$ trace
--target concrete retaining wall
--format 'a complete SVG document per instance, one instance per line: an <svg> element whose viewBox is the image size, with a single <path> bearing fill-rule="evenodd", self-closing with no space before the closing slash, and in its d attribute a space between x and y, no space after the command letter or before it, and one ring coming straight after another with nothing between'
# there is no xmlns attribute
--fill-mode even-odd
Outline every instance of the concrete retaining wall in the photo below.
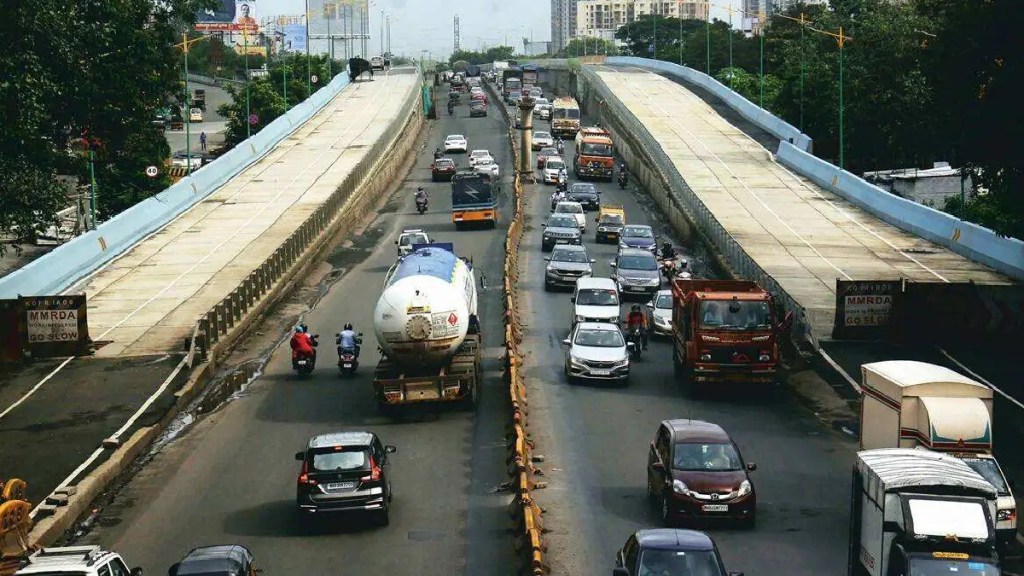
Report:
<svg viewBox="0 0 1024 576"><path fill-rule="evenodd" d="M1024 280L1024 242L1013 238L1002 237L990 230L921 204L894 195L848 172L826 162L786 142L781 142L776 158L781 163L891 225L919 236L972 260L989 266L1017 280Z"/></svg>
<svg viewBox="0 0 1024 576"><path fill-rule="evenodd" d="M42 257L0 279L0 300L32 295L57 294L134 246L138 241L160 229L191 207L208 196L247 167L261 158L313 116L349 84L348 74L342 73L327 85L249 138L211 163L156 195L141 202L102 224L95 230L79 236ZM103 189L100 181L100 195Z"/></svg>

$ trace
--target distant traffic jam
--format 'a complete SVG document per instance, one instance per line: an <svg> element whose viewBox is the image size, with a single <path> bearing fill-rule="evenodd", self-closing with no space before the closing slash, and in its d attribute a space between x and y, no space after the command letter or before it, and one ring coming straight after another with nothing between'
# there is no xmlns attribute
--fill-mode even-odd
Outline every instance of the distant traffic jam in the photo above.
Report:
<svg viewBox="0 0 1024 576"><path fill-rule="evenodd" d="M633 224L622 205L602 201L600 190L590 182L569 182L569 165L576 179L616 181L621 189L629 188L629 168L616 162L614 135L598 126L583 126L579 103L567 96L544 95L535 67L496 63L488 72L475 67L442 75L449 85L448 114L457 115L467 95L467 118L486 116L490 102L481 82L487 78L509 106L533 98L537 117L550 122L550 130L532 133L538 180L553 187L547 218L540 227L544 289L571 293L565 312L564 375L569 384L592 380L629 385L632 365L652 345L670 345L676 375L692 396L734 385L772 386L779 377L781 342L793 321L770 293L753 281L697 279L669 241L660 242L650 225ZM1016 535L1017 511L1010 485L992 454L992 389L950 370L921 362L891 361L863 365L860 449L851 470L849 575L999 575L1003 550ZM472 260L460 256L455 243L438 242L422 228L404 228L394 240L396 262L388 272L373 312L374 335L381 354L370 387L380 414L391 417L410 405L452 403L474 411L483 379L478 281ZM613 576L670 575L725 576L728 572L712 537L703 532L676 527L728 524L752 530L757 524L756 466L722 425L688 417L660 421L644 450L647 500L664 524L630 534L614 556ZM379 526L387 526L393 497L391 460L399 450L369 430L346 430L315 435L294 455L297 465L295 508L301 519L364 517ZM473 147L464 134L447 134L434 152L430 178L450 185L452 230L497 227L500 166L491 151ZM93 546L37 550L16 575L140 576L116 553ZM253 553L239 544L195 548L169 569L169 574L255 574L259 571ZM319 336L300 324L290 339L293 368L300 379L315 371ZM348 324L335 336L340 374L356 376L363 336ZM596 276L587 245L590 234L594 242L618 246L607 277ZM420 215L429 211L429 192L421 186L411 197ZM575 137L570 160L562 137Z"/></svg>

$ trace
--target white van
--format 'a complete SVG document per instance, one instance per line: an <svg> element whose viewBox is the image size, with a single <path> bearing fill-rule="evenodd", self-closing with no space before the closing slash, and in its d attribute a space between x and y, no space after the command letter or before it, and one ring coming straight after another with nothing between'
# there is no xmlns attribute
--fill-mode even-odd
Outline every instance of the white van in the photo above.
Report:
<svg viewBox="0 0 1024 576"><path fill-rule="evenodd" d="M606 322L618 324L620 317L620 297L615 283L609 278L582 277L577 280L571 301L573 306L570 325L574 326L578 322Z"/></svg>

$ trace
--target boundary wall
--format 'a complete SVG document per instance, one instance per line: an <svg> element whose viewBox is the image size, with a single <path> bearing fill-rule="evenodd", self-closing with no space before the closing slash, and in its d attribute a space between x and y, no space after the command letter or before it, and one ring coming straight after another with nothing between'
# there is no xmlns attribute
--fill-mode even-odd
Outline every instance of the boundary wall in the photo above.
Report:
<svg viewBox="0 0 1024 576"><path fill-rule="evenodd" d="M148 198L101 224L94 230L77 237L21 268L0 279L0 299L16 298L18 294L27 295L57 294L125 252L145 237L157 231L215 191L243 170L264 156L318 112L350 83L348 74L343 71L330 83L274 121L212 162L152 197ZM99 193L103 194L101 181Z"/></svg>

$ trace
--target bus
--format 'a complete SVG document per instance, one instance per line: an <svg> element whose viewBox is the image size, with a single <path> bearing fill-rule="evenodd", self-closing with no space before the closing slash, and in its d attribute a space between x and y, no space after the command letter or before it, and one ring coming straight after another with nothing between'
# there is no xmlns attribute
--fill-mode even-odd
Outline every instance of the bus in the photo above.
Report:
<svg viewBox="0 0 1024 576"><path fill-rule="evenodd" d="M577 102L574 98L568 97L561 97L555 99L552 104L551 121L551 130L553 134L560 135L568 135L575 136L580 130L581 111Z"/></svg>
<svg viewBox="0 0 1024 576"><path fill-rule="evenodd" d="M498 216L497 203L493 189L493 182L491 176L473 171L461 171L452 176L452 220L457 230L461 230L467 223L482 222L486 223L492 228L496 227Z"/></svg>

